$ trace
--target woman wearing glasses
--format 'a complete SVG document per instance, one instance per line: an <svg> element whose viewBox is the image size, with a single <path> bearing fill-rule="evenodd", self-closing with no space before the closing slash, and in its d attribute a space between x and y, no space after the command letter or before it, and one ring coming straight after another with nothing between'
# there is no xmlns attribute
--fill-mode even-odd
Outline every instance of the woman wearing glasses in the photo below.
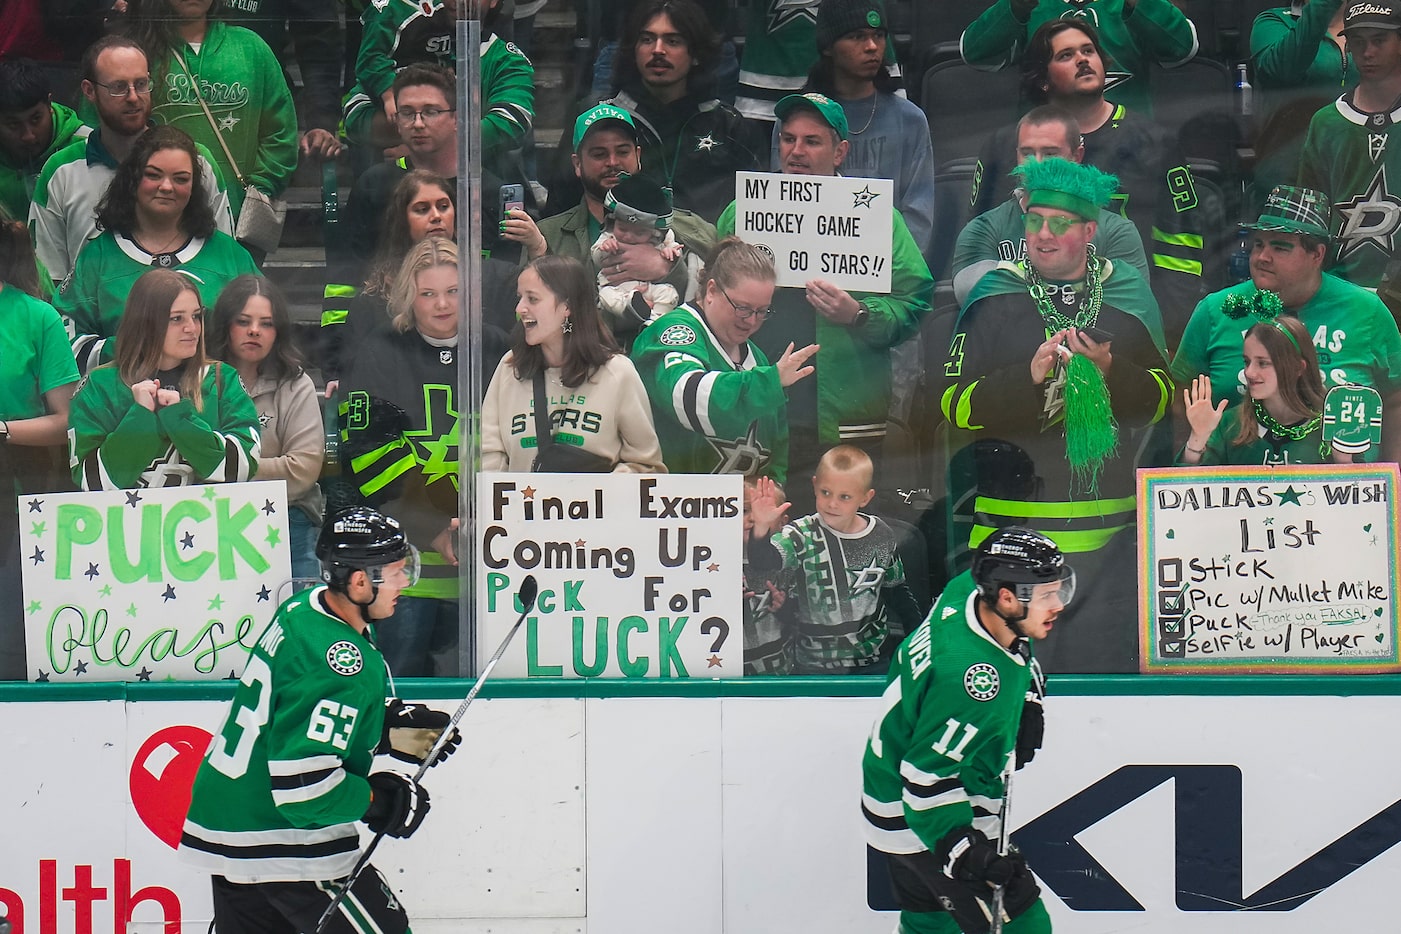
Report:
<svg viewBox="0 0 1401 934"><path fill-rule="evenodd" d="M63 283L54 305L68 320L81 373L113 358L111 344L133 283L152 267L180 270L197 289L201 304L212 306L224 284L241 274L259 272L248 252L230 236L217 230L202 174L195 170L199 156L192 138L174 127L156 127L144 133L119 168L98 207L98 223L104 230L81 248L72 275Z"/></svg>
<svg viewBox="0 0 1401 934"><path fill-rule="evenodd" d="M721 240L700 276L700 297L653 321L637 338L631 355L647 388L666 466L674 473L739 473L749 476L767 476L781 483L786 479L788 455L787 388L815 372L807 362L818 350L816 343L797 350L791 342L773 365L751 340L771 313L776 273L768 255L733 236Z"/></svg>
<svg viewBox="0 0 1401 934"><path fill-rule="evenodd" d="M141 276L133 286L117 334L116 362L93 369L73 397L70 415L71 461L74 481L84 490L180 486L203 483L246 481L254 476L260 451L258 414L233 367L205 358L202 301L188 277L168 269L154 269Z"/></svg>

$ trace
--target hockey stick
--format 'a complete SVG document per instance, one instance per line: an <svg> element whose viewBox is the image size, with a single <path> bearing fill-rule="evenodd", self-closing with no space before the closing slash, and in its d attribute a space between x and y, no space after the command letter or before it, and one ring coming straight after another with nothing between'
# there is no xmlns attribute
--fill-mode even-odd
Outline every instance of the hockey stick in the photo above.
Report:
<svg viewBox="0 0 1401 934"><path fill-rule="evenodd" d="M1015 769L1015 753L1009 757L1008 763L1003 775L1004 787L1002 803L1000 810L1000 826L997 852L999 856L1006 856L1009 850L1009 839L1010 807L1013 777ZM997 886L994 897L993 916L991 930L992 934L1002 934L1004 921L1005 885Z"/></svg>
<svg viewBox="0 0 1401 934"><path fill-rule="evenodd" d="M519 616L481 672L466 696L412 778L415 784L419 783L449 740L454 729L478 694L497 663L504 654L516 633L534 606L538 591L538 584L533 575L529 575L523 580L517 596L523 608ZM366 866L372 854L386 834L384 829L375 834L341 887L318 920L315 934L321 934Z"/></svg>

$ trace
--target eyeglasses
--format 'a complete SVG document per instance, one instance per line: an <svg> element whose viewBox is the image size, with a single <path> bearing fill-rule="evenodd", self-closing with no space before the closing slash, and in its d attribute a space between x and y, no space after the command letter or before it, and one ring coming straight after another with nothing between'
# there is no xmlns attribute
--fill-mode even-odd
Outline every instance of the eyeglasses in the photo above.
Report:
<svg viewBox="0 0 1401 934"><path fill-rule="evenodd" d="M1035 234L1040 232L1044 226L1048 226L1053 236L1063 236L1072 226L1086 223L1085 219L1062 216L1047 216L1029 212L1024 217L1024 228L1027 233Z"/></svg>
<svg viewBox="0 0 1401 934"><path fill-rule="evenodd" d="M108 95L115 98L126 97L132 90L139 96L150 94L153 85L149 78L141 78L134 82L120 81L109 83L98 82L94 81L93 84L105 88Z"/></svg>
<svg viewBox="0 0 1401 934"><path fill-rule="evenodd" d="M395 120L399 125L407 127L411 126L421 117L425 125L434 124L446 114L454 112L454 109L426 108L420 111L410 111L400 110L395 113Z"/></svg>
<svg viewBox="0 0 1401 934"><path fill-rule="evenodd" d="M767 320L775 312L771 306L763 308L755 308L735 302L722 287L720 287L717 280L716 285L726 299L732 306L739 320L746 321L756 315L760 316L761 322Z"/></svg>

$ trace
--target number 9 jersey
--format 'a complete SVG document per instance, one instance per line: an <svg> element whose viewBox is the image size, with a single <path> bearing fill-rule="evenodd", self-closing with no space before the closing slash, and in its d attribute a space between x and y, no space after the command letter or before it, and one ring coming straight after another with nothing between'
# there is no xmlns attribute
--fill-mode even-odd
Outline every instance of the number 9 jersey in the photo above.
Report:
<svg viewBox="0 0 1401 934"><path fill-rule="evenodd" d="M356 826L370 803L369 771L382 734L387 673L382 655L369 638L329 611L322 601L324 586L298 594L282 605L252 651L229 710L197 774L179 849L188 863L240 883L310 881L344 878L356 863L359 841Z"/></svg>

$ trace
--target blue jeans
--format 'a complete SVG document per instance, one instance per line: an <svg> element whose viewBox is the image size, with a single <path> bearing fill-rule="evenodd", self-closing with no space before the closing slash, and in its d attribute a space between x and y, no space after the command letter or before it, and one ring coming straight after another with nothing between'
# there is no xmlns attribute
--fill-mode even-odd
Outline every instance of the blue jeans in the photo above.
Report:
<svg viewBox="0 0 1401 934"><path fill-rule="evenodd" d="M375 632L378 644L393 677L457 676L458 620L458 601L423 597L400 596L393 616L375 623Z"/></svg>
<svg viewBox="0 0 1401 934"><path fill-rule="evenodd" d="M320 532L320 526L316 524L305 511L295 507L289 507L289 549L292 575L295 580L294 591L305 589L311 585L310 581L320 580L320 565L315 555L315 545Z"/></svg>

